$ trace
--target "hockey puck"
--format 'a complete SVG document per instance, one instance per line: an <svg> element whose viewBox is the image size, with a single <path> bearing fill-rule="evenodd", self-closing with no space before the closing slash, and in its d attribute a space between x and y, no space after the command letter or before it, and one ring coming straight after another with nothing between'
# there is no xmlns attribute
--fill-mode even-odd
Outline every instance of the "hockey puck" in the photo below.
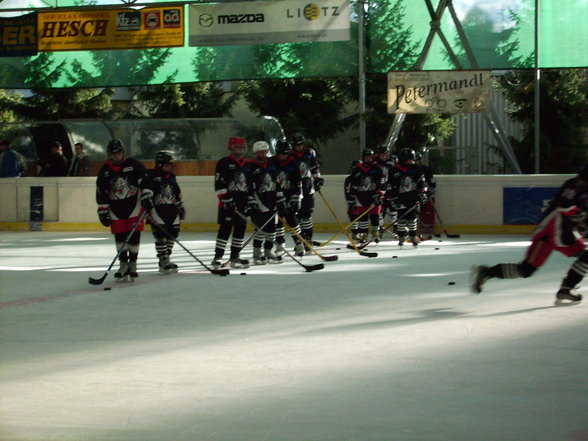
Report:
<svg viewBox="0 0 588 441"><path fill-rule="evenodd" d="M392 258L397 258L397 256L392 256Z"/></svg>
<svg viewBox="0 0 588 441"><path fill-rule="evenodd" d="M439 250L438 246L436 249L435 247L435 250Z"/></svg>
<svg viewBox="0 0 588 441"><path fill-rule="evenodd" d="M244 276L248 274L245 273L240 273L240 275Z"/></svg>
<svg viewBox="0 0 588 441"><path fill-rule="evenodd" d="M448 285L455 285L455 282L448 282Z"/></svg>
<svg viewBox="0 0 588 441"><path fill-rule="evenodd" d="M340 248L336 248L336 250L340 250Z"/></svg>
<svg viewBox="0 0 588 441"><path fill-rule="evenodd" d="M111 290L111 287L104 287L103 291L104 289L106 291L107 290Z"/></svg>

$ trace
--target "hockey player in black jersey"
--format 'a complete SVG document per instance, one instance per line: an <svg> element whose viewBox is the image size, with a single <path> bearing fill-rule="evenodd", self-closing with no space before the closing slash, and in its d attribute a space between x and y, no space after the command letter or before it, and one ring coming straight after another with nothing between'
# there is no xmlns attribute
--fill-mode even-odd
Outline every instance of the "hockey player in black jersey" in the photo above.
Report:
<svg viewBox="0 0 588 441"><path fill-rule="evenodd" d="M322 188L324 180L321 176L317 156L315 150L308 146L306 138L300 133L294 133L291 137L291 141L292 149L291 153L297 162L302 180L302 197L300 209L296 213L300 221L302 232L302 236L310 243L312 243L313 231L313 221L312 216L314 209L314 193ZM305 251L310 254L310 249Z"/></svg>
<svg viewBox="0 0 588 441"><path fill-rule="evenodd" d="M247 221L245 216L249 213L250 195L249 176L254 166L244 157L248 146L244 138L236 137L231 137L228 142L229 155L220 159L217 163L215 173L215 191L219 200L218 211L218 220L219 228L217 234L215 249L215 254L212 264L214 269L220 268L229 239L232 235L229 264L234 268L246 268L250 265L248 260L239 258L243 244Z"/></svg>
<svg viewBox="0 0 588 441"><path fill-rule="evenodd" d="M391 186L391 179L392 171L396 163L397 157L392 158L390 149L387 145L381 144L376 150L376 155L374 159L375 163L382 169L384 184L384 189L385 195L389 194ZM391 219L391 223L395 226L397 219L397 211L391 209L391 207L386 202L386 196L382 205L380 217L380 230L384 229L383 227L386 214L388 214Z"/></svg>
<svg viewBox="0 0 588 441"><path fill-rule="evenodd" d="M253 242L253 260L255 265L282 263L282 257L273 251L276 234L276 220L277 200L283 200L283 193L277 182L277 168L274 162L268 160L269 146L265 141L254 142L252 149L255 155L251 162L254 166L251 175L252 196L255 202L255 207L251 212L251 219L256 228L264 228L255 235Z"/></svg>
<svg viewBox="0 0 588 441"><path fill-rule="evenodd" d="M408 148L402 148L398 155L398 162L393 170L391 178L390 201L390 206L398 210L398 226L399 246L403 245L407 235L414 247L418 246L418 241L416 236L418 224L419 206L426 202L425 185L424 176L422 170L415 163L416 152Z"/></svg>
<svg viewBox="0 0 588 441"><path fill-rule="evenodd" d="M152 191L147 184L145 167L138 161L130 157L126 157L123 143L118 139L112 139L107 146L107 151L109 158L98 172L96 183L96 199L98 206L98 215L101 223L110 228L115 240L117 251L122 249L119 256L120 266L115 275L116 281L126 281L129 276L132 280L138 277L137 266L141 232L144 226L143 219L125 245L125 239L139 220L144 209L149 211L153 206Z"/></svg>
<svg viewBox="0 0 588 441"><path fill-rule="evenodd" d="M483 265L472 267L471 280L471 288L473 293L480 294L488 280L494 278L506 279L527 278L533 275L547 260L553 251L557 251L568 257L576 258L562 282L556 296L556 304L571 303L579 303L583 298L577 291L577 286L588 273L588 253L581 231L585 230L588 219L588 163L580 171L577 176L565 182L547 208L531 239L531 243L526 252L524 260L519 263L501 263L491 267Z"/></svg>
<svg viewBox="0 0 588 441"><path fill-rule="evenodd" d="M174 159L171 152L159 151L155 158L155 168L147 171L148 182L153 191L153 199L154 207L150 213L150 221L157 224L152 228L157 256L159 260L159 273L166 274L178 271L178 266L169 260L173 247L180 231L180 224L185 218L185 213L181 191L173 171Z"/></svg>
<svg viewBox="0 0 588 441"><path fill-rule="evenodd" d="M357 218L359 209L356 205L356 199L352 191L352 173L355 168L360 162L359 160L353 160L350 165L349 173L344 182L344 194L348 209L347 208L347 213L350 221L354 223L351 225L352 239L355 241L360 240L359 222L354 220Z"/></svg>
<svg viewBox="0 0 588 441"><path fill-rule="evenodd" d="M300 208L302 189L301 190L302 181L299 164L291 154L291 144L286 140L279 140L276 144L276 156L270 159L277 169L277 182L283 193L283 197L276 202L279 216L285 219L288 224L296 233L301 234L301 228L299 220L296 214ZM278 220L276 226L276 251L279 253L285 253L285 231L283 223ZM305 255L304 247L299 238L292 236L295 244L294 253L299 257Z"/></svg>
<svg viewBox="0 0 588 441"><path fill-rule="evenodd" d="M362 159L360 163L354 167L350 174L349 184L350 188L349 193L350 201L353 201L355 209L351 210L356 217L369 209L369 220L364 217L359 221L359 239L363 241L368 241L368 230L370 223L372 230L372 239L379 240L380 228L380 217L383 198L385 187L384 176L381 168L373 161L374 153L372 149L365 149L362 153Z"/></svg>

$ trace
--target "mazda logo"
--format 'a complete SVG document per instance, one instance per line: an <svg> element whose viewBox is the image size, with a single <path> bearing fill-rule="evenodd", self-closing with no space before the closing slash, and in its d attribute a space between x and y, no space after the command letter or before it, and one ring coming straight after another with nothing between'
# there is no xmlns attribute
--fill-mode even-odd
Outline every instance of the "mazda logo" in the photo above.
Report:
<svg viewBox="0 0 588 441"><path fill-rule="evenodd" d="M199 18L199 25L203 27L211 27L214 21L213 16L210 14L201 14Z"/></svg>

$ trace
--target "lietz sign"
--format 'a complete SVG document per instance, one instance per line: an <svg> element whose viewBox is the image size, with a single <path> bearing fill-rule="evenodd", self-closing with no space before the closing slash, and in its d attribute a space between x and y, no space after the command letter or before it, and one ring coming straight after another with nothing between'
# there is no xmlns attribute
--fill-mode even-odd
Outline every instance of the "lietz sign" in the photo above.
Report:
<svg viewBox="0 0 588 441"><path fill-rule="evenodd" d="M137 10L126 9L110 10L79 10L38 13L38 45L40 51L58 51L81 50L151 48L162 47L176 47L184 45L183 7L179 6L171 7L148 8Z"/></svg>
<svg viewBox="0 0 588 441"><path fill-rule="evenodd" d="M312 2L302 2L295 0L279 0L271 2L246 2L203 4L192 4L189 8L189 46L251 45L292 42L348 41L350 37L349 0L328 0Z"/></svg>
<svg viewBox="0 0 588 441"><path fill-rule="evenodd" d="M490 108L491 79L489 70L472 70L468 71L430 71L392 72L388 73L388 113L471 113L488 112Z"/></svg>

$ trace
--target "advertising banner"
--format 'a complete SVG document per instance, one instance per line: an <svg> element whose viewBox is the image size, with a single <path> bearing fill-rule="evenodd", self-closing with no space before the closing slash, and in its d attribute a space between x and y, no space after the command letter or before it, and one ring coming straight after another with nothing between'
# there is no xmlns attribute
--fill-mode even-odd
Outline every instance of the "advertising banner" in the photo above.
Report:
<svg viewBox="0 0 588 441"><path fill-rule="evenodd" d="M82 50L150 48L167 47L176 47L184 45L184 11L182 6L168 6L170 7L146 8L138 10L130 9L106 9L76 10L39 13L38 25L39 51L59 51Z"/></svg>
<svg viewBox="0 0 588 441"><path fill-rule="evenodd" d="M538 224L543 216L545 210L558 191L558 188L553 187L536 187L532 188L524 187L505 187L503 190L503 223L507 225L531 225Z"/></svg>
<svg viewBox="0 0 588 441"><path fill-rule="evenodd" d="M342 41L350 39L349 0L328 0L311 3L306 1L283 0L270 2L243 2L208 4L192 4L189 8L189 46L248 45L293 42L311 42Z"/></svg>
<svg viewBox="0 0 588 441"><path fill-rule="evenodd" d="M0 57L25 56L37 55L37 12L17 17L4 18L0 18Z"/></svg>
<svg viewBox="0 0 588 441"><path fill-rule="evenodd" d="M397 113L481 113L490 111L490 101L491 83L490 70L472 70L468 71L430 71L388 72L388 113L392 114Z"/></svg>

